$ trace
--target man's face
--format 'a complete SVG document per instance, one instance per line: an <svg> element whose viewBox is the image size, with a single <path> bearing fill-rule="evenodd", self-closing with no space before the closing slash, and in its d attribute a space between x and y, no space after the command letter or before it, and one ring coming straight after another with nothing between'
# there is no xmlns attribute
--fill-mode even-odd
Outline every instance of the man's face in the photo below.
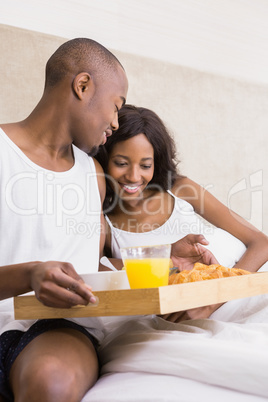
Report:
<svg viewBox="0 0 268 402"><path fill-rule="evenodd" d="M118 110L122 107L125 102L128 88L128 83L126 75L123 69L118 64L118 69L114 73L110 73L110 77L104 78L101 83L95 86L94 92L84 99L79 112L79 117L76 115L73 137L73 141L76 146L93 156L97 153L99 146L104 144L108 136L112 135L112 131L118 129Z"/></svg>

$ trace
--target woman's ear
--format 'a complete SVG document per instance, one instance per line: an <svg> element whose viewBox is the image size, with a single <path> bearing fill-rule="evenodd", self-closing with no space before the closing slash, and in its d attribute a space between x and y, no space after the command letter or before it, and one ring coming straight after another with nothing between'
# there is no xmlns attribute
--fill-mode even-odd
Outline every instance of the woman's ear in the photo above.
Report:
<svg viewBox="0 0 268 402"><path fill-rule="evenodd" d="M73 90L78 99L82 100L84 96L85 92L89 91L89 90L93 84L90 74L86 73L87 72L82 72L75 76L75 77L72 84L73 88Z"/></svg>

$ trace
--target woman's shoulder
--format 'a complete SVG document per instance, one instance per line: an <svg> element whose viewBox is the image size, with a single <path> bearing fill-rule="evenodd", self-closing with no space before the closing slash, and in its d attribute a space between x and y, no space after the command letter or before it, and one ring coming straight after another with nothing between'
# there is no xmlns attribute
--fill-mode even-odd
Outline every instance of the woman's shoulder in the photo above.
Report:
<svg viewBox="0 0 268 402"><path fill-rule="evenodd" d="M198 197L205 191L204 188L192 180L187 177L182 177L177 179L171 189L172 194L173 194L177 197L185 200L189 202L197 197Z"/></svg>
<svg viewBox="0 0 268 402"><path fill-rule="evenodd" d="M172 194L176 197L180 199L185 201L192 206L195 211L196 212L202 215L201 211L202 211L205 200L207 197L207 193L206 189L187 177L177 178L171 190Z"/></svg>

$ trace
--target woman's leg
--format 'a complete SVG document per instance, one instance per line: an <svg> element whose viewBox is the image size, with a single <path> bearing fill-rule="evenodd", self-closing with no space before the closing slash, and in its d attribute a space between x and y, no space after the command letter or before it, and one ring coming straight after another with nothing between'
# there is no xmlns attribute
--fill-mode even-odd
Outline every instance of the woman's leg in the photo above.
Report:
<svg viewBox="0 0 268 402"><path fill-rule="evenodd" d="M75 329L67 328L61 328L48 331L38 336L27 345L18 356L13 364L10 373L10 382L14 395L14 402L49 402L54 401L61 402L77 402L81 400L85 394L97 381L99 369L97 355L94 346L88 337Z"/></svg>

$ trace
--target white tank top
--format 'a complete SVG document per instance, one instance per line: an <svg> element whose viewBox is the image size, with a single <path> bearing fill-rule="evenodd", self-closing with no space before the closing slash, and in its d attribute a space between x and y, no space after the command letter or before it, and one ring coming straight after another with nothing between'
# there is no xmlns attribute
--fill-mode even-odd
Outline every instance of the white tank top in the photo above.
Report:
<svg viewBox="0 0 268 402"><path fill-rule="evenodd" d="M242 256L246 249L243 243L229 233L221 229L215 227L209 224L197 214L195 212L191 204L186 201L176 197L171 191L167 191L174 199L174 208L168 220L162 225L150 231L139 233L123 230L118 227L114 227L107 215L105 217L111 229L111 250L113 258L121 258L120 248L132 246L142 246L164 244L171 244L191 233L196 234L203 234L209 242L208 249L210 249L220 263L225 266L232 267ZM129 224L131 225L131 220Z"/></svg>
<svg viewBox="0 0 268 402"><path fill-rule="evenodd" d="M31 261L47 261L52 260L70 262L79 274L98 272L99 260L100 220L101 203L94 162L86 153L73 146L74 164L70 170L63 172L56 172L44 169L32 162L10 139L0 128L0 173L1 181L0 204L0 266ZM16 328L21 329L27 328L31 322L13 322L13 313L10 317L5 321L10 325L3 330ZM8 304L9 300L1 302L3 307Z"/></svg>

